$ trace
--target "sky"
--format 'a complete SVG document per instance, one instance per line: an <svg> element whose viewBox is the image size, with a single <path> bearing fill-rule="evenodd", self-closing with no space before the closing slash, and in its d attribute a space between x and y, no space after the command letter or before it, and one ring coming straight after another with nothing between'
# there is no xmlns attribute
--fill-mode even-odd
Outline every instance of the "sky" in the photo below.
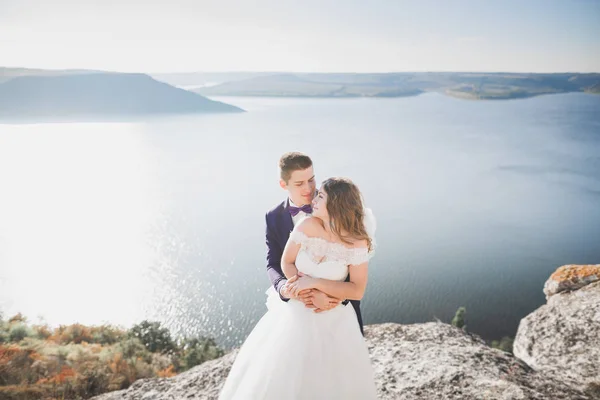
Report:
<svg viewBox="0 0 600 400"><path fill-rule="evenodd" d="M237 0L0 0L0 66L60 69L74 68L153 73L169 72L264 71L326 72L467 71L505 72L600 72L600 0L438 0L389 0Z"/></svg>

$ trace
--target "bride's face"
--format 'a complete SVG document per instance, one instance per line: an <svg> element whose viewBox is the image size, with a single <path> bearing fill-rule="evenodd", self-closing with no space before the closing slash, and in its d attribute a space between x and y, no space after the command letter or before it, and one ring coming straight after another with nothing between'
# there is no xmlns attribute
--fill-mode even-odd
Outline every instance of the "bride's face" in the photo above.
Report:
<svg viewBox="0 0 600 400"><path fill-rule="evenodd" d="M321 187L318 191L317 195L314 199L312 203L313 207L313 211L312 215L319 218L324 219L328 218L327 205L327 194Z"/></svg>

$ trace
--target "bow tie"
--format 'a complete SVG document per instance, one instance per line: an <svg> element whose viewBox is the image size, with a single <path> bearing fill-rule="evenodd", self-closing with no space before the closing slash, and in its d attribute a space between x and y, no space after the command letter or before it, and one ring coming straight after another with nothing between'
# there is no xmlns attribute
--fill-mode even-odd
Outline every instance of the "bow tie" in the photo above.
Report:
<svg viewBox="0 0 600 400"><path fill-rule="evenodd" d="M293 217L295 216L301 211L307 214L311 214L312 212L312 206L309 204L307 204L301 207L295 207L290 205L288 208L288 210Z"/></svg>

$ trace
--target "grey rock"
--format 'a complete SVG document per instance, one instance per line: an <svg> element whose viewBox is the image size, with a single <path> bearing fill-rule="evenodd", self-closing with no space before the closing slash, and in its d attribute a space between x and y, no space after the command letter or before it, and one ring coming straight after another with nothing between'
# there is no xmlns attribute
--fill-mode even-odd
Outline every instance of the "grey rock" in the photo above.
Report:
<svg viewBox="0 0 600 400"><path fill-rule="evenodd" d="M376 379L380 399L474 399L583 399L587 398L580 390L570 387L558 380L535 371L511 354L490 347L479 337L447 324L436 322L406 325L394 324L383 324L366 327L366 335Z"/></svg>
<svg viewBox="0 0 600 400"><path fill-rule="evenodd" d="M595 384L600 389L600 281L589 284L575 291L563 292L552 295L545 304L521 320L514 343L514 354L535 369L567 382L575 387L588 388Z"/></svg>

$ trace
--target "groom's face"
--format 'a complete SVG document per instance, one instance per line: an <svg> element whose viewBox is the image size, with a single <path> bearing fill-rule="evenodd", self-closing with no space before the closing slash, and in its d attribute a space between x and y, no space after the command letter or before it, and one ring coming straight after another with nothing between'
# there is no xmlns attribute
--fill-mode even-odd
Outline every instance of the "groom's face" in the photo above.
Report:
<svg viewBox="0 0 600 400"><path fill-rule="evenodd" d="M312 166L306 169L293 171L288 182L280 181L280 186L289 192L289 196L295 205L300 206L307 204L311 204L316 190L316 183L313 168Z"/></svg>

